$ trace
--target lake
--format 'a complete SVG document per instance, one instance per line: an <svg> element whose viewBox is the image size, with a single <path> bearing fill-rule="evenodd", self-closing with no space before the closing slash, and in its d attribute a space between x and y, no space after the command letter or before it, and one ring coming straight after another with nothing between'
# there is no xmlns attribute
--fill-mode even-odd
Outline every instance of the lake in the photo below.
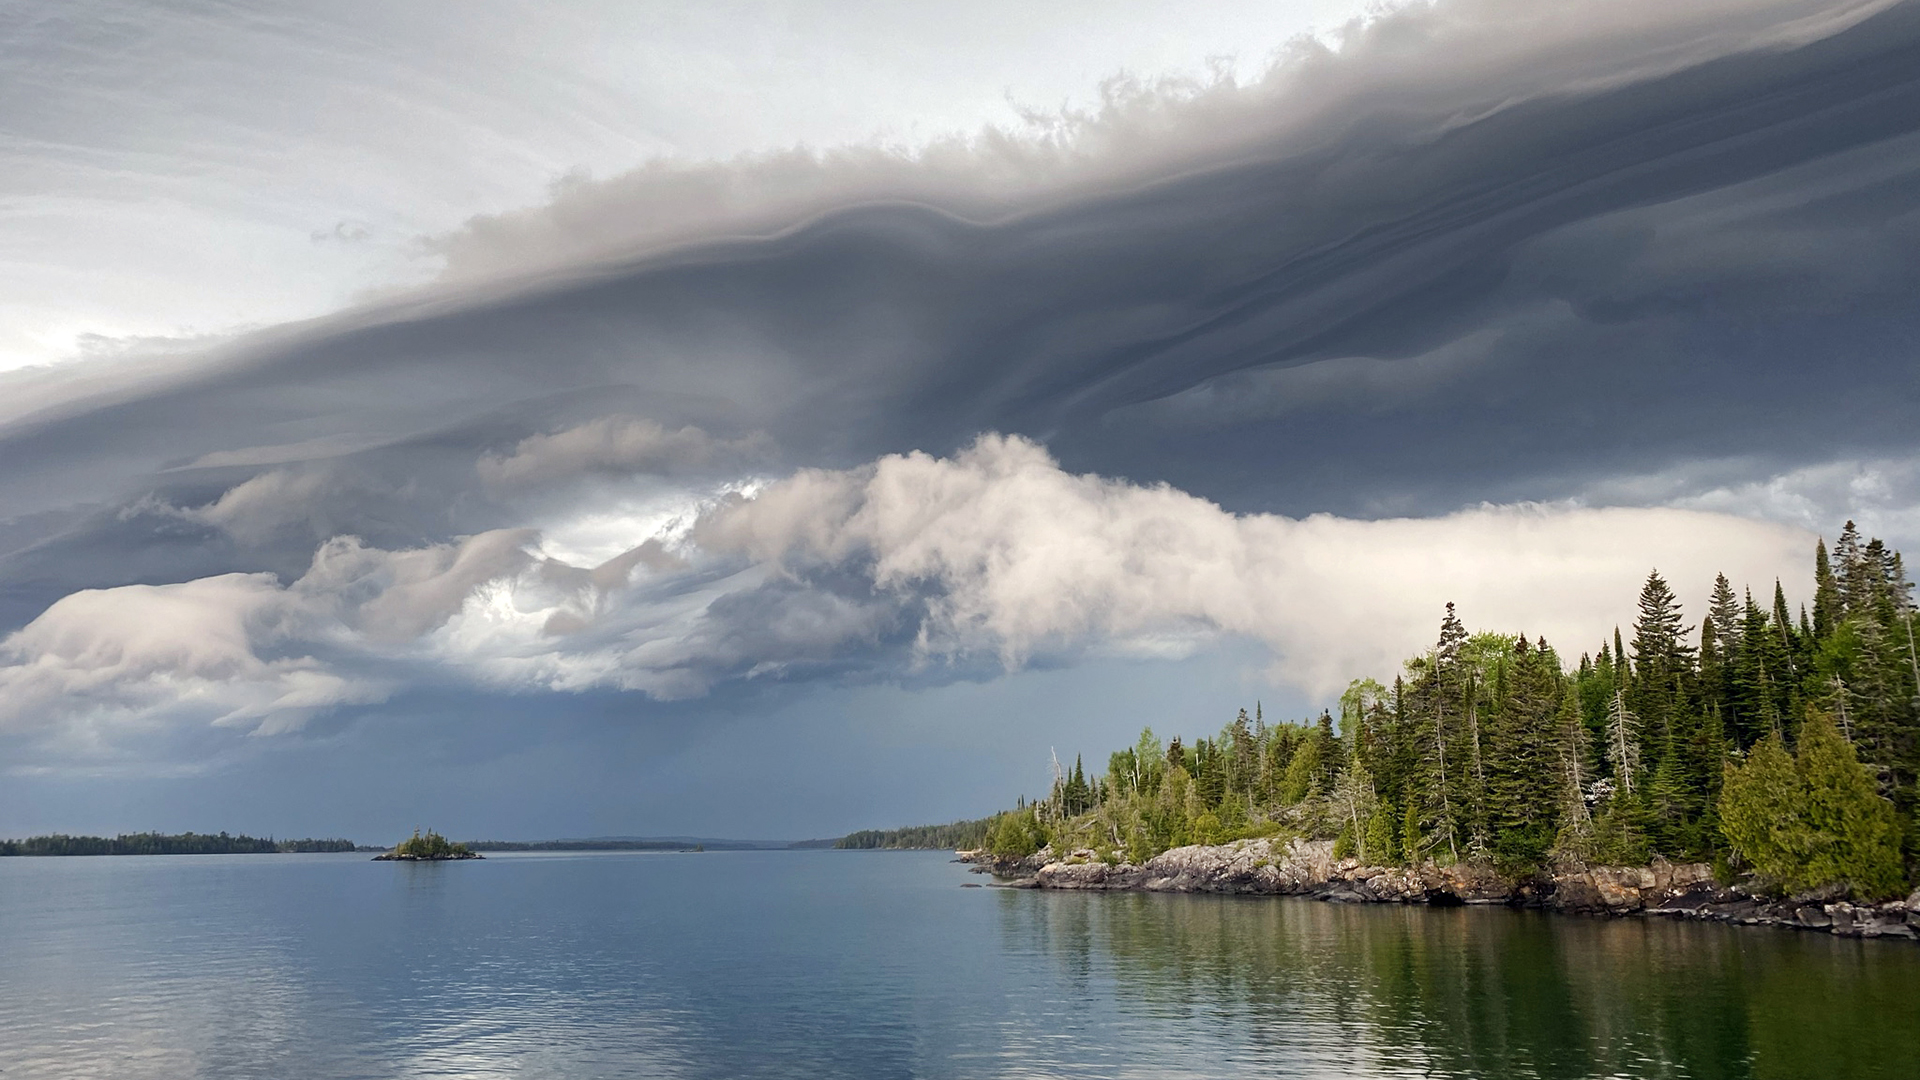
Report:
<svg viewBox="0 0 1920 1080"><path fill-rule="evenodd" d="M960 888L983 880L938 852L505 853L467 864L385 864L357 855L0 858L0 1078L675 1077L1913 1077L1920 1074L1920 946L1764 929L1575 917L1478 908L1352 907L1295 899L1056 893Z"/></svg>

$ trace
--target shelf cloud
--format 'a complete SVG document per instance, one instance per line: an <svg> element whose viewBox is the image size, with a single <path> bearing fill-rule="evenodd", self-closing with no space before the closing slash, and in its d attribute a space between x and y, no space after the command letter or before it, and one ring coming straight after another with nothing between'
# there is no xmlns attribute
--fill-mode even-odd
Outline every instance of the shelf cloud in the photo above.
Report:
<svg viewBox="0 0 1920 1080"><path fill-rule="evenodd" d="M705 693L719 681L836 676L843 679L962 678L1100 651L1146 654L1237 636L1266 649L1276 681L1325 697L1359 674L1391 679L1397 657L1420 650L1449 601L1483 624L1548 636L1574 651L1602 641L1651 561L1680 582L1703 583L1722 570L1757 581L1790 575L1807 557L1809 533L1732 516L1677 509L1482 506L1434 518L1366 520L1231 513L1183 491L1065 472L1037 443L988 434L950 459L910 452L847 470L806 469L750 492L730 491L651 532L635 521L633 549L598 566L575 566L545 554L535 529L499 530L428 548L384 552L348 536L323 544L306 572L283 588L268 574L229 574L166 586L131 585L70 595L0 644L0 697L12 703L4 731L81 745L114 729L189 720L273 734L294 730L320 710L381 700L399 676L524 693L614 687L666 700Z"/></svg>
<svg viewBox="0 0 1920 1080"><path fill-rule="evenodd" d="M720 687L942 682L1111 655L1182 655L1227 641L1254 644L1274 682L1317 697L1422 645L1448 599L1477 624L1544 635L1576 653L1611 630L1635 584L1656 565L1689 597L1721 571L1760 586L1801 575L1815 534L1856 512L1913 541L1920 274L1920 3L1562 4L1461 0L1394 6L1322 40L1297 42L1256 79L1116 79L1095 108L907 147L797 148L564 181L546 204L487 214L419 242L447 263L437 282L320 318L215 341L146 342L56 368L0 374L0 732L23 762L91 760L163 727L288 734L411 693L630 694L644 703L695 699Z"/></svg>

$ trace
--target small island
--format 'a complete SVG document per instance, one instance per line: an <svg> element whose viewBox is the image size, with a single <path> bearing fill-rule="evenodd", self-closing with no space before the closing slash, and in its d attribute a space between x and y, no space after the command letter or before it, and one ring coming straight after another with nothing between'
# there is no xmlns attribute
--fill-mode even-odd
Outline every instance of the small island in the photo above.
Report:
<svg viewBox="0 0 1920 1080"><path fill-rule="evenodd" d="M374 861L439 861L480 859L484 857L469 848L467 844L450 842L443 836L431 830L422 835L417 828L411 837L397 845L389 852L374 857Z"/></svg>

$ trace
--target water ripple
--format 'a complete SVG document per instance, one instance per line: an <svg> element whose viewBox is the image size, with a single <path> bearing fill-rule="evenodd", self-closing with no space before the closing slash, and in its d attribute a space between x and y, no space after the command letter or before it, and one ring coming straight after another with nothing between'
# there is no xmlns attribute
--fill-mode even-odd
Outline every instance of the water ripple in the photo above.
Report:
<svg viewBox="0 0 1920 1080"><path fill-rule="evenodd" d="M7 1080L116 1078L865 1077L1316 1077L1909 1076L1920 1051L1920 950L1908 945L1642 921L1551 918L1504 911L1343 907L1288 900L959 890L963 870L932 854L774 852L507 856L467 865L398 866L333 855L0 860L0 1072Z"/></svg>

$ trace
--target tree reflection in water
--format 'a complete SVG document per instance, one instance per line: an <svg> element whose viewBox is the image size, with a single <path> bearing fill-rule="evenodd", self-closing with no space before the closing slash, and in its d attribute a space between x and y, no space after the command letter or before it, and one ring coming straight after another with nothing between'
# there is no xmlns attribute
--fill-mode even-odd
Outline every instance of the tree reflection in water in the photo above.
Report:
<svg viewBox="0 0 1920 1080"><path fill-rule="evenodd" d="M1920 948L1905 941L1859 941L1783 931L1641 919L1604 920L1498 909L1336 905L1295 899L1009 891L999 897L1007 947L1049 957L1080 990L1112 996L1149 1031L1169 1021L1236 1071L1254 1075L1629 1076L1712 1078L1914 1077L1920 1061Z"/></svg>

